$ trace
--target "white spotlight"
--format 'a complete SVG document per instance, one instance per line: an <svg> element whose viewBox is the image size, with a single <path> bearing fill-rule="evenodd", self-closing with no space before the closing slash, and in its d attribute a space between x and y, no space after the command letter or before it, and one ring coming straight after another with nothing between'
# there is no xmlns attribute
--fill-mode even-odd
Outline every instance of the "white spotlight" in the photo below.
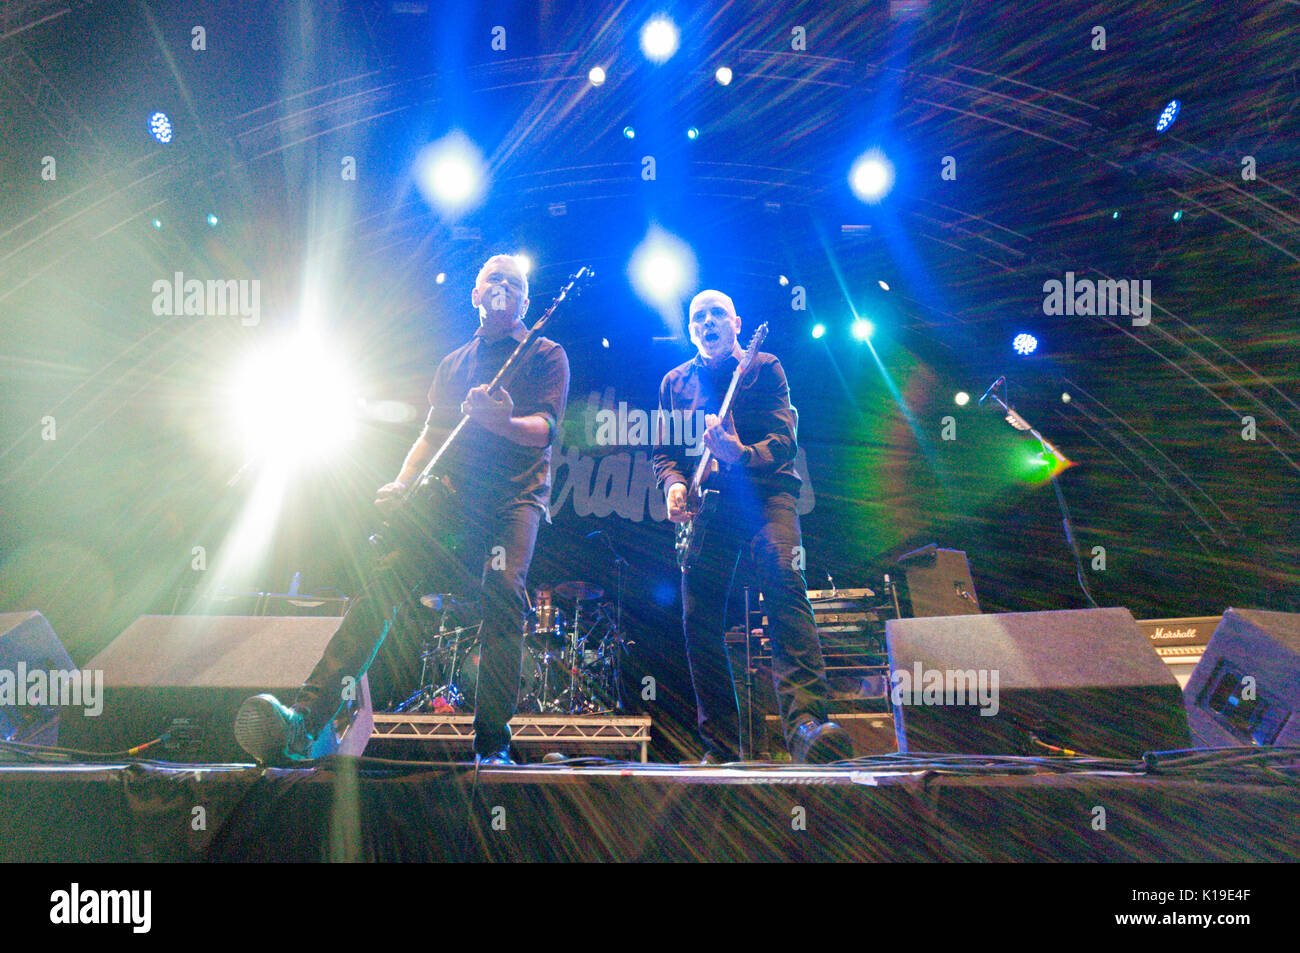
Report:
<svg viewBox="0 0 1300 953"><path fill-rule="evenodd" d="M852 190L859 199L869 204L876 204L888 194L894 182L894 168L882 152L874 149L865 153L856 160L851 168L849 179Z"/></svg>
<svg viewBox="0 0 1300 953"><path fill-rule="evenodd" d="M733 79L733 71L728 66L721 66L715 72L715 78L717 83L724 86L729 85Z"/></svg>
<svg viewBox="0 0 1300 953"><path fill-rule="evenodd" d="M487 171L481 152L464 134L456 131L423 148L415 160L415 177L417 185L426 201L446 217L453 218L476 207L483 199L487 186Z"/></svg>
<svg viewBox="0 0 1300 953"><path fill-rule="evenodd" d="M601 86L606 80L606 72L601 66L595 66L589 72L588 77L591 84L597 87Z"/></svg>
<svg viewBox="0 0 1300 953"><path fill-rule="evenodd" d="M666 62L677 51L679 40L679 30L670 18L661 15L654 17L645 24L640 33L640 45L645 56L654 63Z"/></svg>
<svg viewBox="0 0 1300 953"><path fill-rule="evenodd" d="M242 436L248 457L290 467L329 457L355 434L356 393L350 379L349 364L340 352L326 346L315 335L301 334L264 346L251 355L232 382L230 391L232 423Z"/></svg>
<svg viewBox="0 0 1300 953"><path fill-rule="evenodd" d="M696 262L692 251L682 240L656 226L652 226L646 237L635 250L629 263L629 274L633 287L643 299L665 311L680 307L681 301L695 282Z"/></svg>
<svg viewBox="0 0 1300 953"><path fill-rule="evenodd" d="M533 262L530 256L524 253L517 253L512 256L515 260L524 276L527 277L530 273L533 266Z"/></svg>

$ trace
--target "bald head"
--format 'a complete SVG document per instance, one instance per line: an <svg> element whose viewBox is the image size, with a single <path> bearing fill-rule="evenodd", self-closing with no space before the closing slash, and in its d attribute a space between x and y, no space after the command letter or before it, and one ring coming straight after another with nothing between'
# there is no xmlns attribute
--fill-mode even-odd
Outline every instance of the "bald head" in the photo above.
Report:
<svg viewBox="0 0 1300 953"><path fill-rule="evenodd" d="M741 322L731 298L724 293L711 289L700 292L691 301L688 312L688 326L691 340L705 361L712 365L738 352L737 337L740 331Z"/></svg>
<svg viewBox="0 0 1300 953"><path fill-rule="evenodd" d="M731 298L724 293L716 290L709 289L700 292L692 298L688 310L688 315L695 315L697 308L704 309L709 302L715 301L723 305L728 313L732 316L736 316L735 306Z"/></svg>

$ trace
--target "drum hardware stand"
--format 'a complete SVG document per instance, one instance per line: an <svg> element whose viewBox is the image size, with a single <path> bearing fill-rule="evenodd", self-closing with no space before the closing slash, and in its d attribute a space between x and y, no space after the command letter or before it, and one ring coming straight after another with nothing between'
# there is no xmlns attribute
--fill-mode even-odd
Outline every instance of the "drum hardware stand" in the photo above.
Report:
<svg viewBox="0 0 1300 953"><path fill-rule="evenodd" d="M441 699L454 708L460 709L465 703L464 695L455 681L461 661L461 637L464 632L481 629L481 622L447 630L448 613L443 610L436 635L437 647L432 646L433 639L426 638L421 658L420 688L394 709L397 713L413 713L434 709L436 702ZM432 683L433 674L430 670L431 664L440 653L446 653L446 639L451 639L451 663L445 670L446 682L435 687Z"/></svg>

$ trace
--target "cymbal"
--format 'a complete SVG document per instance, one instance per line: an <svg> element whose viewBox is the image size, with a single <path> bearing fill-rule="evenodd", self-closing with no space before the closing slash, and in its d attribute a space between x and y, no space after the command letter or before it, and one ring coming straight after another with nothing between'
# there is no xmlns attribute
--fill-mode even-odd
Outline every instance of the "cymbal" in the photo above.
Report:
<svg viewBox="0 0 1300 953"><path fill-rule="evenodd" d="M561 598L583 601L604 597L604 590L592 584L581 581L570 581L554 586L554 593Z"/></svg>
<svg viewBox="0 0 1300 953"><path fill-rule="evenodd" d="M466 601L450 593L430 593L421 596L419 600L425 607L439 611L445 608L461 607L467 605Z"/></svg>

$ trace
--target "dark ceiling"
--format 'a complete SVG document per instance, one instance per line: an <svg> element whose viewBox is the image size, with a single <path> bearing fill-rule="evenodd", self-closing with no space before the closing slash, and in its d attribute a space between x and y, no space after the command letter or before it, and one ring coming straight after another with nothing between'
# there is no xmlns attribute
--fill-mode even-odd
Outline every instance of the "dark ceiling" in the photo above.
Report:
<svg viewBox="0 0 1300 953"><path fill-rule="evenodd" d="M206 374L207 357L239 332L228 324L179 337L149 313L150 281L176 268L263 280L266 311L289 310L311 280L358 348L356 358L416 404L433 355L465 336L465 324L428 322L428 311L462 313L472 267L489 247L527 247L536 257L535 300L543 301L581 261L594 264L604 281L579 311L585 330L635 356L668 330L625 286L626 257L652 221L682 236L697 250L701 283L727 287L744 313L773 323L773 346L808 371L802 387L813 407L844 402L833 375L819 375L806 329L814 318L839 324L854 309L877 314L884 336L926 368L945 399L928 399L905 387L919 429L935 442L956 386L979 394L996 375L1009 375L1012 400L1079 463L1068 479L1095 527L1163 527L1133 546L1158 561L1173 549L1215 562L1218 580L1249 572L1256 594L1297 590L1297 482L1300 472L1297 282L1300 277L1300 2L1106 3L616 3L0 3L1 300L6 411L1 449L8 506L23 522L6 541L13 548L53 504L40 488L71 486L38 444L39 416L57 407L91 431L162 387L171 414L185 416L191 395L176 381ZM465 130L489 157L493 185L483 208L456 223L442 222L421 199L408 170L416 150L453 127ZM1043 283L1064 276L1150 280L1154 302L1149 326L1122 318L1043 314ZM898 172L894 193L874 208L855 200L845 178L854 156L875 145L889 154ZM666 65L649 66L635 46L638 26L659 9L677 18L683 46ZM147 474L170 474L166 440L136 428L131 452ZM174 118L177 140L163 147L146 136L144 117L157 108ZM1008 342L1021 329L1043 342L1032 359L1013 356ZM1170 98L1183 103L1176 125L1157 135L1154 120ZM805 412L810 438L836 441L843 431ZM807 290L808 313L794 312L780 274ZM874 404L847 394L856 415L870 419ZM200 222L209 207L223 216L219 234ZM594 64L610 73L599 89L585 82ZM57 157L57 180L40 177L45 155ZM343 156L356 158L356 181L339 176ZM711 79L722 63L736 74L727 88ZM654 182L641 177L644 156L657 158ZM193 27L206 30L206 50L191 49ZM495 26L505 27L506 49L491 48ZM953 157L956 178L941 178L944 157Z"/></svg>

